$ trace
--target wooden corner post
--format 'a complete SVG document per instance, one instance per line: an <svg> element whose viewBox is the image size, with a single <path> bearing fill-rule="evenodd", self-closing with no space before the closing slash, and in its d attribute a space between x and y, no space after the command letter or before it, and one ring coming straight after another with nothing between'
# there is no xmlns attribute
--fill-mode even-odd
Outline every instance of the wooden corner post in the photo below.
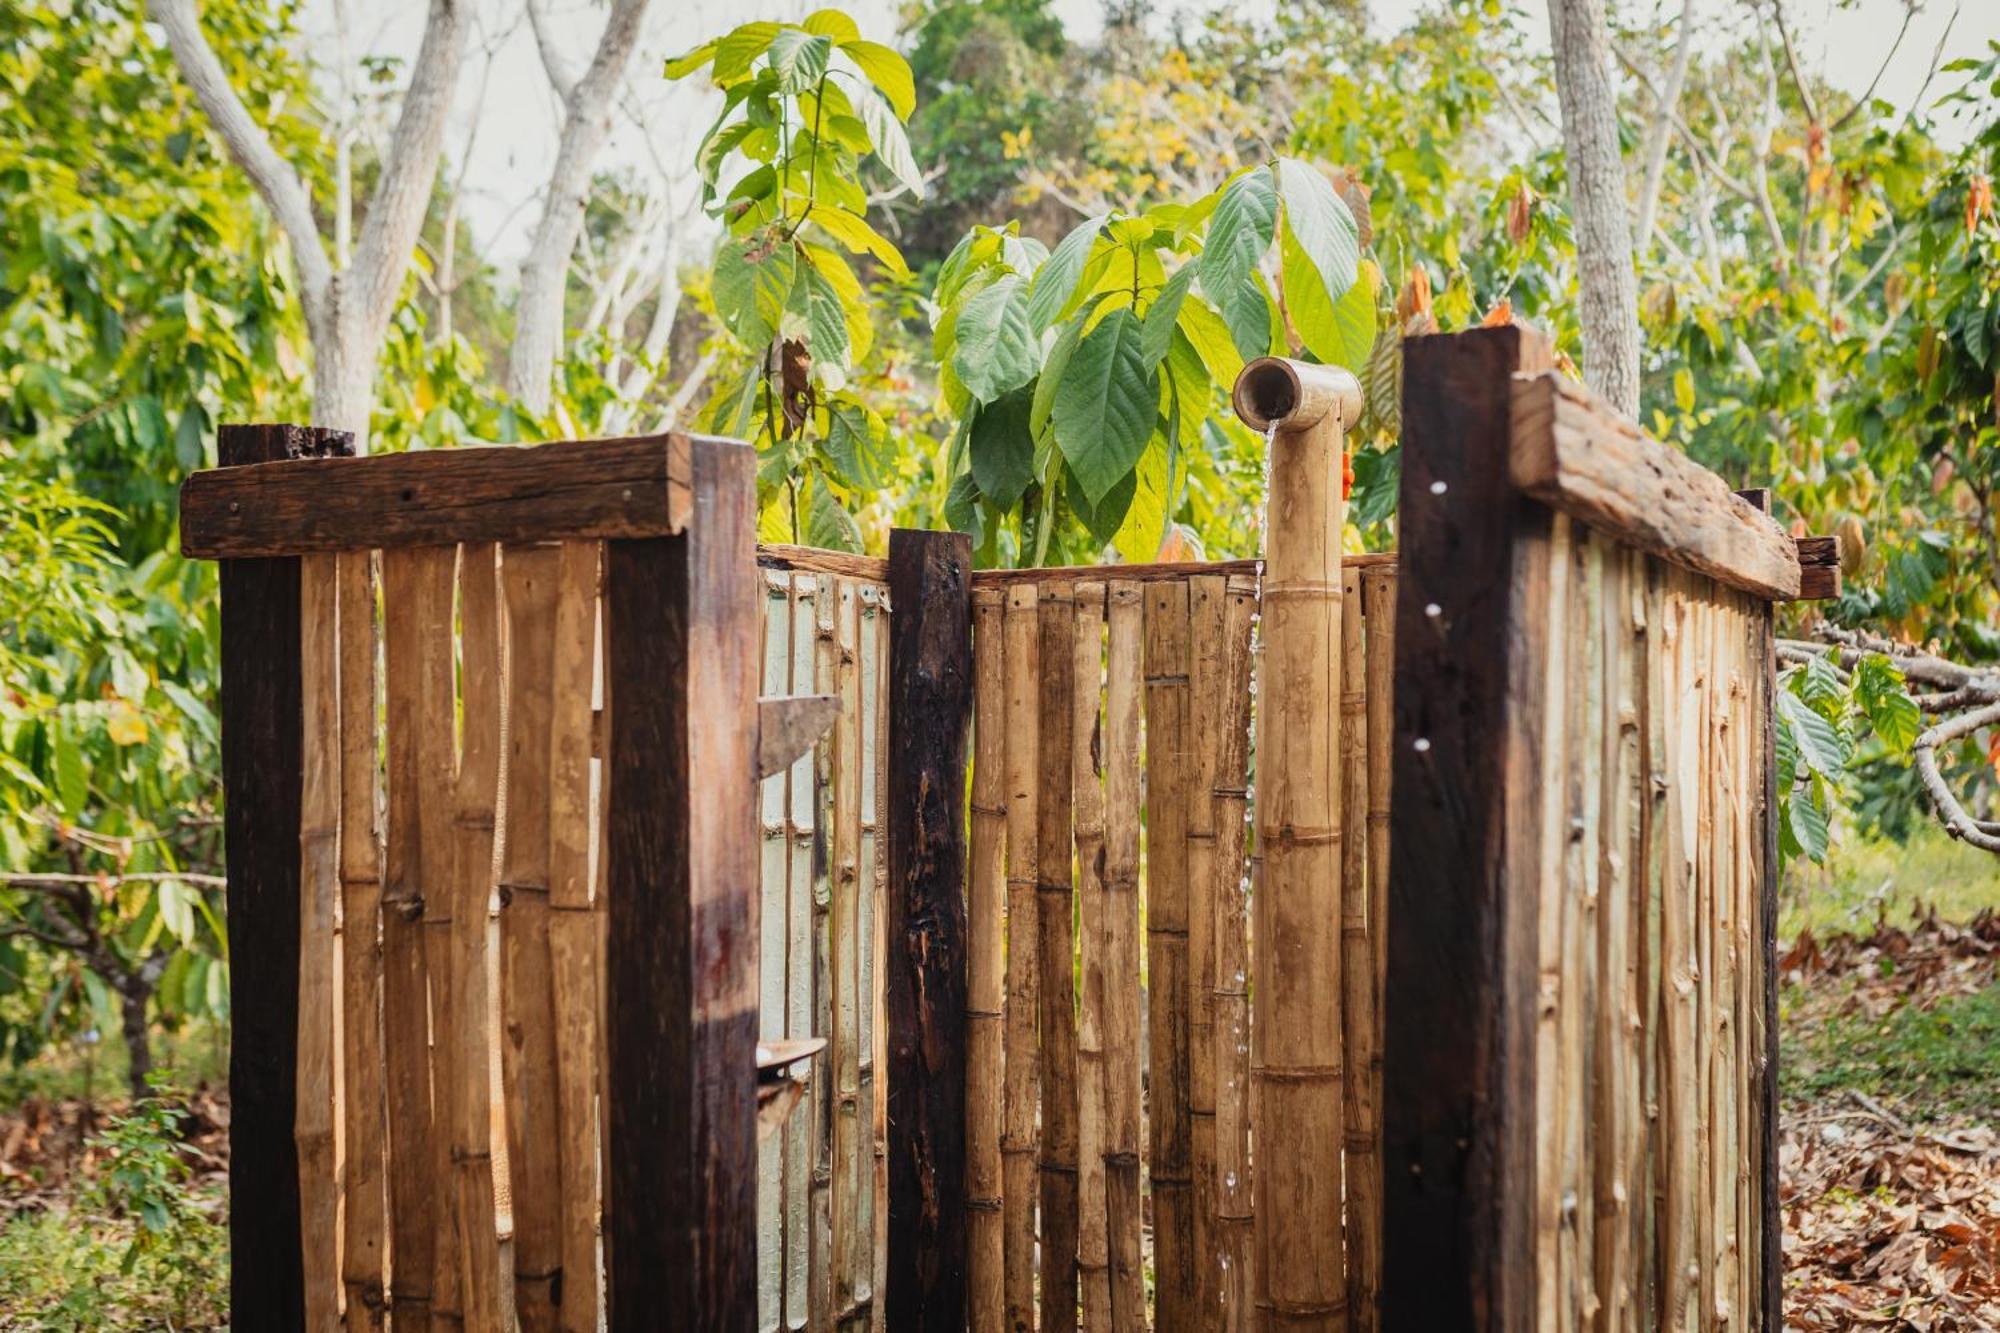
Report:
<svg viewBox="0 0 2000 1333"><path fill-rule="evenodd" d="M965 534L897 529L890 533L888 575L891 611L888 796L888 893L885 908L884 1002L887 1027L888 1263L885 1326L901 1329L956 1330L966 1321L965 1036L967 945L965 796L967 727L972 693L971 544Z"/></svg>
<svg viewBox="0 0 2000 1333"><path fill-rule="evenodd" d="M239 1327L303 1329L306 1316L299 1157L297 1141L304 738L301 558L282 556L220 561L221 677L221 753L225 812L226 916L233 944L229 966L232 999L230 1173L231 1309ZM346 433L283 425L224 426L218 434L218 463L224 468L349 453L353 438Z"/></svg>
<svg viewBox="0 0 2000 1333"><path fill-rule="evenodd" d="M694 439L690 514L680 535L609 540L606 558L608 797L606 828L608 942L606 951L607 1127L604 1162L609 1329L626 1333L672 1324L693 1329L735 1330L753 1326L757 1310L755 1088L759 906L755 793L757 734L757 582L754 547L754 455L739 443Z"/></svg>

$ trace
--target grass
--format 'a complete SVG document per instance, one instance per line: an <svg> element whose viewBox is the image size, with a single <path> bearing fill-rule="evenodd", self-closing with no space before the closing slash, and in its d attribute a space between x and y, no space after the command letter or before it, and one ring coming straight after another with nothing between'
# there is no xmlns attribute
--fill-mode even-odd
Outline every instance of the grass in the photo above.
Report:
<svg viewBox="0 0 2000 1333"><path fill-rule="evenodd" d="M228 1255L227 1230L221 1223L225 1201L220 1181L192 1188L190 1194L214 1219L207 1225L186 1230L169 1245L134 1249L143 1227L134 1217L101 1213L77 1203L18 1213L0 1225L0 1332L26 1331L208 1329L226 1327Z"/></svg>
<svg viewBox="0 0 2000 1333"><path fill-rule="evenodd" d="M1837 931L1867 932L1880 912L1901 923L1920 907L1934 906L1945 921L1967 922L1983 908L2000 908L2000 857L1967 846L1926 823L1905 844L1847 836L1837 840L1824 867L1797 860L1786 868L1779 926L1780 939L1791 940L1807 924L1820 936Z"/></svg>
<svg viewBox="0 0 2000 1333"><path fill-rule="evenodd" d="M1782 1090L1789 1099L1816 1099L1851 1088L1904 1105L1917 1118L1929 1119L1958 1112L1989 1118L2000 1105L2000 987L1989 987L1970 994L1941 997L1933 1006L1902 1005L1879 1017L1834 1011L1809 1024L1786 1022L1781 1065Z"/></svg>
<svg viewBox="0 0 2000 1333"><path fill-rule="evenodd" d="M0 1062L0 1110L11 1109L30 1099L57 1100L70 1098L122 1102L127 1099L127 1057L122 1041L114 1038L92 1042L74 1041L49 1048L21 1067ZM176 1082L185 1086L222 1085L227 1079L228 1043L226 1028L214 1023L190 1023L175 1033L156 1029L152 1037L152 1056L155 1070L172 1070Z"/></svg>

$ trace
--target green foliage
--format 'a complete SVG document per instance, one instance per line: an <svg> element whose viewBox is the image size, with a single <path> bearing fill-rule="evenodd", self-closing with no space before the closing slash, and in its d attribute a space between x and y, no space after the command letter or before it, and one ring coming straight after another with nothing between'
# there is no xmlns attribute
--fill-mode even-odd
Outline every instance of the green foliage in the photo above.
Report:
<svg viewBox="0 0 2000 1333"><path fill-rule="evenodd" d="M1941 996L1933 1005L1901 1004L1884 1017L1872 1019L1865 1009L1829 1015L1825 1022L1804 1029L1800 1040L1788 1039L1780 1069L1786 1096L1815 1098L1850 1087L1875 1096L1891 1096L1921 1119L1957 1112L1987 1113L2000 1097L2000 987L1988 987L1969 994Z"/></svg>

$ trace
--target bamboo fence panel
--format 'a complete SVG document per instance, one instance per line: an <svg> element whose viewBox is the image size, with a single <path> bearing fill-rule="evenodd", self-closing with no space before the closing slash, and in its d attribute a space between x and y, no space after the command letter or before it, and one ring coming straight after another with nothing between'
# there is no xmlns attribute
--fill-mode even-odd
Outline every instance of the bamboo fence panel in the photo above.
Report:
<svg viewBox="0 0 2000 1333"><path fill-rule="evenodd" d="M974 763L971 790L968 904L967 1081L967 1220L968 1324L976 1332L1001 1329L1005 1308L1001 1141L1001 1078L1003 1062L1006 781L1004 767L1006 728L1003 625L1005 600L999 590L974 588L972 595L974 632Z"/></svg>
<svg viewBox="0 0 2000 1333"><path fill-rule="evenodd" d="M1005 1060L1002 1133L1004 1290L1008 1328L1031 1331L1035 1326L1035 1169L1040 1072L1037 1026L1038 997L1037 808L1039 761L1037 718L1040 679L1038 589L1032 584L1009 588L1004 616L1004 642L1006 907Z"/></svg>
<svg viewBox="0 0 2000 1333"><path fill-rule="evenodd" d="M1113 1327L1121 1330L1143 1328L1147 1322L1141 1251L1141 1192L1142 1074L1139 904L1141 772L1140 731L1143 631L1142 584L1120 579L1107 584L1106 702L1103 741L1105 812L1102 934L1106 1133L1104 1157Z"/></svg>
<svg viewBox="0 0 2000 1333"><path fill-rule="evenodd" d="M786 948L790 930L787 893L790 856L785 815L789 770L764 778L758 795L761 833L760 898L759 1042L786 1037ZM785 1233L785 1137L760 1135L758 1146L758 1326L767 1332L784 1327L786 1242ZM789 694L790 665L790 577L781 571L764 572L766 602L762 622L760 693L766 696Z"/></svg>
<svg viewBox="0 0 2000 1333"><path fill-rule="evenodd" d="M861 1196L862 1238L868 1261L863 1274L871 1329L883 1324L886 1277L887 1213L887 1107L885 1065L884 997L876 960L886 958L883 935L888 869L887 843L888 681L889 608L887 590L870 583L860 583L861 613L862 744L863 748L860 967L862 1113L867 1126L861 1170L864 1185Z"/></svg>
<svg viewBox="0 0 2000 1333"><path fill-rule="evenodd" d="M786 881L786 1036L791 1039L809 1038L817 1033L815 997L815 852L819 833L817 798L817 748L796 759L785 779L785 828L789 852ZM816 1113L824 1094L823 1057L814 1061L814 1076L808 1088L809 1108L793 1115L785 1128L784 1205L785 1218L784 1323L790 1329L809 1327L810 1311L814 1169L821 1117ZM789 693L815 692L818 578L809 574L793 574L788 587Z"/></svg>
<svg viewBox="0 0 2000 1333"><path fill-rule="evenodd" d="M1077 1175L1078 1206L1077 1265L1083 1326L1091 1331L1112 1327L1106 1199L1106 1057L1103 1032L1104 980L1104 823L1102 693L1104 657L1105 591L1103 583L1085 582L1075 585L1071 678L1073 711L1070 729L1070 784L1077 877L1080 993L1076 1047L1078 1100Z"/></svg>
<svg viewBox="0 0 2000 1333"><path fill-rule="evenodd" d="M1251 1154L1251 1098L1249 952L1248 781L1252 710L1252 630L1257 607L1253 580L1233 576L1228 583L1223 621L1219 726L1211 742L1217 749L1210 793L1216 837L1211 890L1214 956L1211 983L1215 1031L1215 1264L1218 1327L1232 1332L1252 1327L1255 1319L1253 1283L1253 1166Z"/></svg>
<svg viewBox="0 0 2000 1333"><path fill-rule="evenodd" d="M1214 1225L1217 1189L1215 1165L1215 967L1214 928L1216 809L1214 789L1227 704L1223 675L1227 626L1227 576L1192 575L1187 586L1189 617L1187 676L1187 810L1185 869L1188 889L1187 928L1190 1169L1192 1180L1191 1276L1193 1307L1201 1320L1211 1320L1220 1306Z"/></svg>
<svg viewBox="0 0 2000 1333"><path fill-rule="evenodd" d="M1070 585L1052 584L1040 589L1037 613L1039 629L1037 849L1038 950L1041 1112L1039 1148L1040 1285L1039 1300L1042 1328L1049 1333L1068 1333L1076 1327L1078 1236L1078 1104L1072 832L1073 816L1072 777L1077 615ZM1088 680L1094 701L1097 672L1093 660Z"/></svg>
<svg viewBox="0 0 2000 1333"><path fill-rule="evenodd" d="M1372 1328L1376 1321L1376 1288L1380 1263L1381 1180L1376 1096L1380 1069L1373 938L1371 934L1370 898L1383 890L1367 879L1369 851L1364 813L1368 803L1368 694L1361 571L1350 566L1342 570L1340 760L1342 827L1341 929L1343 1005L1345 1153L1349 1320L1355 1327Z"/></svg>
<svg viewBox="0 0 2000 1333"><path fill-rule="evenodd" d="M340 895L341 740L339 710L336 556L322 553L300 559L302 747L299 908L300 933L296 1102L293 1132L297 1146L301 1231L314 1241L303 1245L306 1329L318 1331L338 1327L341 1284L337 1247L324 1242L338 1231L339 1181L337 1172L339 1007L335 1002L337 900Z"/></svg>
<svg viewBox="0 0 2000 1333"><path fill-rule="evenodd" d="M832 1210L836 1326L847 1327L863 1295L859 1278L865 1252L861 1249L862 1129L860 1114L860 1022L859 955L860 935L861 701L858 654L859 604L851 582L835 581L836 689L842 710L834 728L832 865L830 942L832 1000L831 1055L834 1091Z"/></svg>
<svg viewBox="0 0 2000 1333"><path fill-rule="evenodd" d="M836 743L816 746L813 800L816 835L812 867L812 959L814 1034L829 1039L829 1047L815 1059L810 1090L813 1106L813 1161L809 1259L809 1328L831 1329L838 1315L835 1290L836 1260L834 1241L835 1116L838 1091L833 1049L834 993L831 950L834 844L839 835L835 807ZM834 576L818 575L814 599L813 693L832 694L838 692L837 594Z"/></svg>

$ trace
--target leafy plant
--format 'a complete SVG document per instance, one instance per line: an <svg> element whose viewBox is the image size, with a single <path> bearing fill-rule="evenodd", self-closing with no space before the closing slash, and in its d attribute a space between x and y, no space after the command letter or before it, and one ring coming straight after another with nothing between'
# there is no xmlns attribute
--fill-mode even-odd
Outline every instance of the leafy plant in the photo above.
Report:
<svg viewBox="0 0 2000 1333"><path fill-rule="evenodd" d="M1921 726L1921 713L1907 690L1902 669L1885 653L1860 655L1851 672L1842 671L1830 654L1814 653L1780 673L1776 694L1777 789L1780 806L1780 852L1784 860L1802 856L1822 865L1827 859L1831 826L1862 742L1872 737L1879 753L1906 755Z"/></svg>

